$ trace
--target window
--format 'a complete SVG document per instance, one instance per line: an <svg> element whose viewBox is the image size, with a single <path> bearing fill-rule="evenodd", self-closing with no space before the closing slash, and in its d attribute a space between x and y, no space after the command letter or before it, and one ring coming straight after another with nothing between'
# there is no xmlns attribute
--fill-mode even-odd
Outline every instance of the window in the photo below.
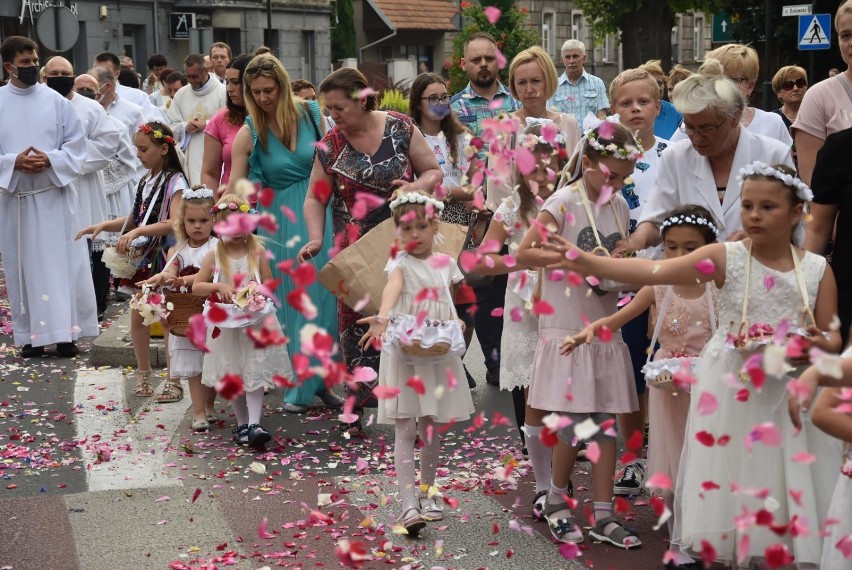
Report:
<svg viewBox="0 0 852 570"><path fill-rule="evenodd" d="M556 13L552 10L546 10L542 12L542 26L541 31L542 43L542 47L551 57L556 58Z"/></svg>
<svg viewBox="0 0 852 570"><path fill-rule="evenodd" d="M604 62L611 63L616 62L618 53L618 36L614 34L605 37L602 46L602 58Z"/></svg>
<svg viewBox="0 0 852 570"><path fill-rule="evenodd" d="M696 61L704 60L705 50L705 37L704 20L703 16L695 16L694 23L693 45L694 59Z"/></svg>
<svg viewBox="0 0 852 570"><path fill-rule="evenodd" d="M580 41L584 41L583 34L583 16L582 12L572 12L571 17L571 38Z"/></svg>
<svg viewBox="0 0 852 570"><path fill-rule="evenodd" d="M671 32L671 42L672 62L675 63L680 62L680 55L678 51L679 46L678 39L678 26L673 26Z"/></svg>

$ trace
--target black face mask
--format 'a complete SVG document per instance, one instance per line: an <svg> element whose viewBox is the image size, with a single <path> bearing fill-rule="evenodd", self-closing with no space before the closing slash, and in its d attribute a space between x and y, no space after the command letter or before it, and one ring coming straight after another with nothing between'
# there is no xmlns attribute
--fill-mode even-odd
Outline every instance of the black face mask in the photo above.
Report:
<svg viewBox="0 0 852 570"><path fill-rule="evenodd" d="M69 76L46 77L46 85L57 92L64 97L66 96L72 91L74 83L74 78Z"/></svg>
<svg viewBox="0 0 852 570"><path fill-rule="evenodd" d="M39 67L37 66L18 67L13 65L16 69L17 73L17 79L21 82L28 86L32 86L37 83L39 74Z"/></svg>
<svg viewBox="0 0 852 570"><path fill-rule="evenodd" d="M76 91L77 94L90 99L94 100L95 98L95 91L94 91L90 89L80 89Z"/></svg>

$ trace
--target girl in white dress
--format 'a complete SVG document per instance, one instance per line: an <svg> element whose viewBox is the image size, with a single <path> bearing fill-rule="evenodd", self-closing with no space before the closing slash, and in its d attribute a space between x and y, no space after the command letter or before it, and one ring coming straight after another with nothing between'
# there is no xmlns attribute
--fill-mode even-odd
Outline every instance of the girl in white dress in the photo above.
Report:
<svg viewBox="0 0 852 570"><path fill-rule="evenodd" d="M516 192L500 203L482 243L489 250L481 252L491 261L482 260L476 267L476 272L483 275L509 273L505 298L501 347L500 388L504 390L523 390L526 403L538 338L539 321L537 315L530 310L538 280L538 271L519 264L507 265L507 260L514 258L521 240L539 213L541 205L553 192L556 185L556 173L561 171L567 162L564 135L560 131L548 141L542 135L542 126L550 121L543 118L528 125L519 138L518 145L528 148L536 158L535 169L523 175L515 165L514 173ZM543 427L542 419L545 413L525 405L523 424L525 442L535 479L536 488L533 517L541 518L541 506L549 488L551 476L551 448L544 444L539 437ZM500 255L500 249L494 251L494 243L508 245L509 259Z"/></svg>
<svg viewBox="0 0 852 570"><path fill-rule="evenodd" d="M242 389L236 388L232 403L238 424L234 432L234 441L239 444L259 448L271 440L271 435L259 424L263 404L264 388L274 388L273 377L278 376L290 381L295 380L280 325L272 312L268 317L259 322L235 328L225 328L224 323L218 326L212 316L209 320L206 343L210 350L203 360L202 383L221 392L229 388L237 375L241 380ZM236 233L228 236L222 235L215 248L207 253L193 284L192 293L203 296L217 295L223 305L234 302L236 295L247 282L266 283L272 279L269 257L259 237L250 233ZM249 204L242 196L227 193L212 210L214 223L225 222L233 212L250 213ZM266 342L258 343L257 338L266 338Z"/></svg>
<svg viewBox="0 0 852 570"><path fill-rule="evenodd" d="M218 240L211 236L213 221L211 210L215 203L213 191L205 186L183 191L183 200L174 226L178 243L168 251L168 262L164 270L148 279L145 284L157 287L166 285L173 290L184 292L191 291L193 283L207 253L213 249ZM184 395L180 379L187 379L193 408L193 431L207 431L210 422L218 419L213 408L217 392L201 384L201 377L204 353L193 345L183 334L177 335L169 331L169 379L157 401L163 403L178 401Z"/></svg>
<svg viewBox="0 0 852 570"><path fill-rule="evenodd" d="M798 433L787 419L787 331L823 350L835 353L840 347L840 334L829 326L836 311L837 292L833 274L823 258L793 246L794 231L802 221L804 205L813 195L789 167L755 162L742 169L741 218L748 240L708 245L675 260L607 259L586 254L557 236L545 247L562 254L560 266L586 274L638 284L689 285L713 280L719 290L719 328L703 351L691 392L691 406L676 487L674 541L684 553L709 562L714 560L731 565L749 565L765 557L792 557L798 567L818 566L823 551L819 527L827 513L834 476L831 463L840 453L839 445L807 423ZM770 514L772 527L795 526L796 532L774 533L769 525L756 523L760 511ZM801 461L803 451L815 456L816 462Z"/></svg>
<svg viewBox="0 0 852 570"><path fill-rule="evenodd" d="M464 278L453 257L432 252L443 202L419 193L404 193L390 203L398 233L399 253L391 257L385 270L388 276L378 315L361 319L359 324L370 324L360 343L362 347L371 342L381 342L381 354L377 392L379 423L393 423L395 427L394 459L402 508L398 523L410 534L416 534L429 522L441 520L443 515L434 483L440 448L439 434L434 423L468 420L474 410L461 359L465 349L463 326L454 308L451 288ZM420 449L420 488L415 487L414 446L418 432L422 445ZM430 355L411 353L418 348Z"/></svg>

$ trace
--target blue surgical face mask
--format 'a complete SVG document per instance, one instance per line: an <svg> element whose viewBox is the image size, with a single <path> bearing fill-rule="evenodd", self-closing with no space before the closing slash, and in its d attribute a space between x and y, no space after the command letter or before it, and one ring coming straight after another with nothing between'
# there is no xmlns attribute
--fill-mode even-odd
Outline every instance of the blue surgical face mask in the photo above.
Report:
<svg viewBox="0 0 852 570"><path fill-rule="evenodd" d="M432 105L430 104L428 108L429 113L434 118L440 120L450 114L451 109L449 104L444 104Z"/></svg>

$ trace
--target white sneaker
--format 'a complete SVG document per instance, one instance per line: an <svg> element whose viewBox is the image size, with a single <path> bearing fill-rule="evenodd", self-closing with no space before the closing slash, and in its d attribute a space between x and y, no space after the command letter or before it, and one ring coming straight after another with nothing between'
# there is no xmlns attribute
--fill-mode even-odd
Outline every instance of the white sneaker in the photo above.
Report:
<svg viewBox="0 0 852 570"><path fill-rule="evenodd" d="M644 460L637 460L626 465L618 474L614 487L614 494L620 496L639 495L642 491L643 485L646 478L646 472L644 464Z"/></svg>

